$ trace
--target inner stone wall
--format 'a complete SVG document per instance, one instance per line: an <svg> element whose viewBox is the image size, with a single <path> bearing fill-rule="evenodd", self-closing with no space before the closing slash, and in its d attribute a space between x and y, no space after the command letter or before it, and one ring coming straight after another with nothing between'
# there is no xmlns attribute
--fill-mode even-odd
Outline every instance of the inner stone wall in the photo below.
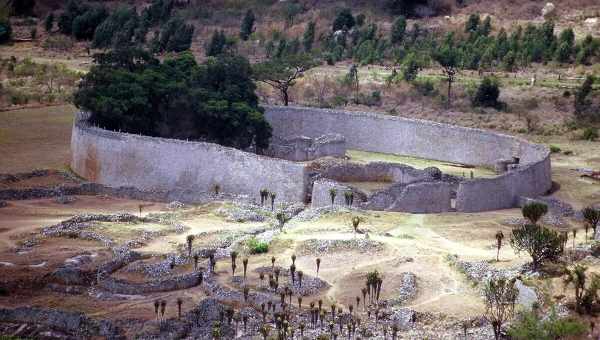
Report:
<svg viewBox="0 0 600 340"><path fill-rule="evenodd" d="M265 188L277 194L277 200L300 202L305 201L308 178L305 166L298 163L265 157L210 143L192 142L134 135L109 131L89 126L82 116L76 119L73 129L71 142L72 169L81 176L91 181L113 187L133 187L147 191L164 191L185 193L188 200L196 194L211 192L217 183L220 187L222 192L254 196L259 197L259 190Z"/></svg>
<svg viewBox="0 0 600 340"><path fill-rule="evenodd" d="M515 169L495 178L484 178L462 181L458 188L457 194L456 211L473 212L515 207L521 196L534 197L545 194L552 187L550 159L550 151L544 146L534 144L520 138L488 131L372 113L339 111L308 108L267 106L265 114L273 129L273 133L280 136L293 135L319 136L328 133L337 133L345 136L348 149L413 156L435 160L481 166L493 166L498 160L516 157L520 158L520 163Z"/></svg>

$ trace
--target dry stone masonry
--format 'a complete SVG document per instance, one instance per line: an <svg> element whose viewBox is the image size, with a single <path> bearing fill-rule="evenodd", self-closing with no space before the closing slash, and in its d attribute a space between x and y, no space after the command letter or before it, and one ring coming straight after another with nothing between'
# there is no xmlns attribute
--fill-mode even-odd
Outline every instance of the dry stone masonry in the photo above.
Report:
<svg viewBox="0 0 600 340"><path fill-rule="evenodd" d="M552 186L549 151L545 146L534 144L520 138L488 131L374 113L341 111L310 108L266 106L265 116L273 128L274 141L267 157L210 143L148 137L103 130L89 125L84 114L77 115L72 134L72 167L75 172L93 182L110 187L132 187L142 191L167 193L170 200L190 201L214 191L216 187L224 193L250 196L258 201L260 190L265 188L275 193L278 201L307 202L312 198L312 205L316 207L331 204L329 189L339 188L334 204L344 204L344 190L357 191L343 182L371 181L375 178L389 182L389 187L369 197L356 191L354 205L361 208L422 213L450 211L474 212L516 207L522 197L537 197L546 193ZM326 156L343 157L347 149L402 155L469 165L496 168L499 174L496 178L458 179L443 174L436 168L420 170L406 166L377 163L360 166L346 163L338 167L331 167L315 174L304 161Z"/></svg>

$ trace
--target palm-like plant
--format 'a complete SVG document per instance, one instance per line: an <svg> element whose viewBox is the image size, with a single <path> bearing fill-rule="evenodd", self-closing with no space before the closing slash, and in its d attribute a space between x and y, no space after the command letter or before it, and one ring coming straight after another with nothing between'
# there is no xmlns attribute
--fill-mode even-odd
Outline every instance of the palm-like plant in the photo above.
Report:
<svg viewBox="0 0 600 340"><path fill-rule="evenodd" d="M358 228L361 222L361 218L357 216L354 216L351 221L352 225L355 235L355 237L358 232Z"/></svg>
<svg viewBox="0 0 600 340"><path fill-rule="evenodd" d="M194 271L197 271L199 259L199 255L198 254L194 254L193 258L194 264Z"/></svg>
<svg viewBox="0 0 600 340"><path fill-rule="evenodd" d="M235 276L235 270L237 266L236 265L236 261L238 254L236 251L232 251L230 254L231 259L232 275Z"/></svg>
<svg viewBox="0 0 600 340"><path fill-rule="evenodd" d="M321 259L319 258L317 258L316 261L316 276L318 277L319 275L319 271L321 263Z"/></svg>
<svg viewBox="0 0 600 340"><path fill-rule="evenodd" d="M248 262L248 258L244 258L243 261L243 273L244 281L246 280L247 276L247 270Z"/></svg>
<svg viewBox="0 0 600 340"><path fill-rule="evenodd" d="M363 309L366 310L367 305L366 301L366 297L368 290L366 287L363 287L361 290L361 292L363 296Z"/></svg>
<svg viewBox="0 0 600 340"><path fill-rule="evenodd" d="M302 304L303 298L300 296L298 296L297 299L298 304L298 308L300 309L302 308Z"/></svg>
<svg viewBox="0 0 600 340"><path fill-rule="evenodd" d="M296 284L295 283L295 272L296 268L294 264L293 263L290 267L290 276L292 281L292 285Z"/></svg>
<svg viewBox="0 0 600 340"><path fill-rule="evenodd" d="M573 228L575 229L572 229L572 230L573 240L572 238L573 249L575 249L575 242L577 233L577 229Z"/></svg>
<svg viewBox="0 0 600 340"><path fill-rule="evenodd" d="M178 319L181 319L182 312L182 308L183 300L182 298L178 298L177 300L178 312Z"/></svg>
<svg viewBox="0 0 600 340"><path fill-rule="evenodd" d="M188 256L191 257L192 248L195 237L194 235L188 235L186 239L187 240Z"/></svg>
<svg viewBox="0 0 600 340"><path fill-rule="evenodd" d="M166 309L166 302L165 300L161 300L160 304L160 308L161 320L164 320L164 317Z"/></svg>
<svg viewBox="0 0 600 340"><path fill-rule="evenodd" d="M276 197L276 193L272 192L270 194L271 206L271 210L274 211L274 205Z"/></svg>
<svg viewBox="0 0 600 340"><path fill-rule="evenodd" d="M332 207L334 205L336 196L337 194L337 190L335 188L331 188L330 190L329 188L329 193Z"/></svg>
<svg viewBox="0 0 600 340"><path fill-rule="evenodd" d="M276 258L273 256L271 259L272 267L272 271L274 271L274 265L276 261Z"/></svg>
<svg viewBox="0 0 600 340"><path fill-rule="evenodd" d="M600 209L596 209L592 207L587 207L583 209L582 213L584 218L586 222L586 227L588 226L592 228L593 230L594 238L595 236L597 227L600 222ZM586 232L586 237L587 235L587 230Z"/></svg>
<svg viewBox="0 0 600 340"><path fill-rule="evenodd" d="M575 295L576 305L578 309L581 307L587 278L586 271L587 271L587 267L578 264L571 269L565 269L565 276L563 282L565 286L573 285L575 291Z"/></svg>
<svg viewBox="0 0 600 340"><path fill-rule="evenodd" d="M294 254L292 255L291 256L292 264L294 264L295 266L296 255Z"/></svg>
<svg viewBox="0 0 600 340"><path fill-rule="evenodd" d="M502 231L497 231L497 232L495 235L495 236L497 243L497 261L499 261L499 253L502 246L502 242L504 238L504 233L503 235Z"/></svg>
<svg viewBox="0 0 600 340"><path fill-rule="evenodd" d="M159 300L155 300L154 303L154 310L157 321L158 323L159 319L159 312L160 302Z"/></svg>
<svg viewBox="0 0 600 340"><path fill-rule="evenodd" d="M246 302L248 301L249 293L249 288L248 286L244 286L243 290L244 300Z"/></svg>
<svg viewBox="0 0 600 340"><path fill-rule="evenodd" d="M299 271L301 270L297 271L297 273L299 285L300 289L302 287L303 271Z"/></svg>

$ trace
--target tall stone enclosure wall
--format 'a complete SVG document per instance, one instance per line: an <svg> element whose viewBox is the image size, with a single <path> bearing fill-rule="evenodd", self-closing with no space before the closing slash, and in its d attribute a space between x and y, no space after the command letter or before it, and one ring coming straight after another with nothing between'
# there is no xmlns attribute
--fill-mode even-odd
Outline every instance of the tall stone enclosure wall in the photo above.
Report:
<svg viewBox="0 0 600 340"><path fill-rule="evenodd" d="M496 178L486 179L475 179L461 183L457 192L456 211L472 212L515 207L520 196L536 197L545 193L551 188L550 152L546 147L530 143L522 139L489 131L454 126L425 121L364 112L351 112L310 108L280 107L270 106L266 108L266 118L272 125L274 134L280 136L304 135L313 138L330 133L337 133L344 136L349 149L414 156L429 159L481 166L493 166L497 160L519 157L521 165L516 169Z"/></svg>
<svg viewBox="0 0 600 340"><path fill-rule="evenodd" d="M308 176L304 165L283 160L269 158L210 143L194 142L150 137L114 132L88 126L82 114L78 116L73 127L71 144L72 160L72 170L91 181L114 187L129 186L148 191L157 191L180 192L187 197L192 197L196 191L198 194L212 191L216 183L220 186L222 192L258 196L260 189L265 188L276 193L278 200L298 202L305 200Z"/></svg>

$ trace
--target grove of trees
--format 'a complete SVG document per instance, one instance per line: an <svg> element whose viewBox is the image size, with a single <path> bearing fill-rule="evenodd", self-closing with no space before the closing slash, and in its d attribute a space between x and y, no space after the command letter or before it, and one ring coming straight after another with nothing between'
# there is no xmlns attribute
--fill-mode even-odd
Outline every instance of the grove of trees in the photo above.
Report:
<svg viewBox="0 0 600 340"><path fill-rule="evenodd" d="M153 57L149 52L139 49L119 49L95 56L95 64L84 78L74 96L74 103L81 109L91 113L90 123L107 129L161 137L209 141L242 149L254 146L259 150L268 147L272 129L265 119L255 94L255 85L251 78L251 66L245 58L233 55L222 55L217 58L211 58L199 65L191 53L187 52L161 62Z"/></svg>

